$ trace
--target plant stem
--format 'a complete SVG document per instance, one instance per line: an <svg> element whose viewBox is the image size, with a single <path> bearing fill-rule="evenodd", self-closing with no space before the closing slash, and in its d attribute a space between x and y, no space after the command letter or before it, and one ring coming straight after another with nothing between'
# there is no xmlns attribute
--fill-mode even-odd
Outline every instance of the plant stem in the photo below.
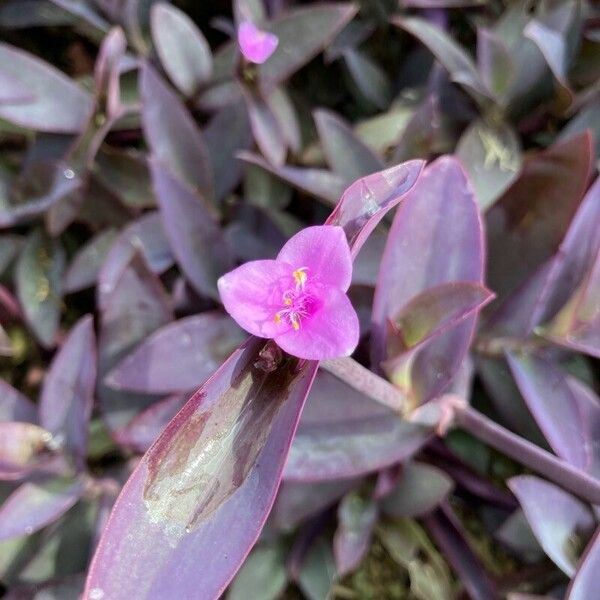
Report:
<svg viewBox="0 0 600 600"><path fill-rule="evenodd" d="M593 504L600 504L600 481L539 447L502 427L472 408L466 407L457 409L455 414L456 424L478 439L553 482L584 500Z"/></svg>
<svg viewBox="0 0 600 600"><path fill-rule="evenodd" d="M339 358L320 362L320 367L334 375L354 389L364 394L374 400L401 414L407 413L409 402L405 395L397 388L384 379L375 374L351 358Z"/></svg>

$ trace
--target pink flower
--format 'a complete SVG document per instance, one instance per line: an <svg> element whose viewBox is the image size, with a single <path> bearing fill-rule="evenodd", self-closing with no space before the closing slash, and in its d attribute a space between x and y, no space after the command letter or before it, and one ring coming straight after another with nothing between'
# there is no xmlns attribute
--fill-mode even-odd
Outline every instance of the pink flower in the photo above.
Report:
<svg viewBox="0 0 600 600"><path fill-rule="evenodd" d="M359 341L359 324L357 315L346 293L351 283L352 259L345 233L341 227L325 225L306 228L291 238L283 247L275 260L260 260L247 263L221 277L218 282L219 291L225 308L241 327L256 336L273 339L282 349L292 355L305 359L320 360L351 355Z"/></svg>
<svg viewBox="0 0 600 600"><path fill-rule="evenodd" d="M243 55L248 61L259 64L263 63L271 56L278 46L279 41L277 36L273 34L259 29L251 22L242 22L238 28L238 41L240 49Z"/></svg>

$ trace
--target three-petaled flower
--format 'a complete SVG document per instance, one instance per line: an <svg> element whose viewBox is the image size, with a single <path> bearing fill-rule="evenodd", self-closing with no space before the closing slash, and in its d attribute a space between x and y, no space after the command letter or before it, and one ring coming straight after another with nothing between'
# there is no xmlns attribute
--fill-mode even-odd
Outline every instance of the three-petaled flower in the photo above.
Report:
<svg viewBox="0 0 600 600"><path fill-rule="evenodd" d="M290 354L304 359L321 360L351 355L357 345L359 338L359 324L357 315L346 293L351 283L352 271L352 259L345 233L341 227L326 225L309 227L296 234L283 247L275 260L261 260L249 262L219 278L218 287L225 308L241 327L256 336L273 339L282 349Z"/></svg>
<svg viewBox="0 0 600 600"><path fill-rule="evenodd" d="M238 28L238 43L243 56L250 62L258 64L264 63L274 52L278 45L279 41L277 36L269 32L260 30L252 22L242 22Z"/></svg>

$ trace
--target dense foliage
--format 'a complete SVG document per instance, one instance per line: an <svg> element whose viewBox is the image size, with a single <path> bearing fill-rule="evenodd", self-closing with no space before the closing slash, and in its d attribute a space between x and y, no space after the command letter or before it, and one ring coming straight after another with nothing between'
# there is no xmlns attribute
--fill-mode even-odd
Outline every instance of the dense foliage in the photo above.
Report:
<svg viewBox="0 0 600 600"><path fill-rule="evenodd" d="M360 3L291 1L0 0L0 597L90 600L329 598L446 600L593 599L600 581L600 13L592 4L578 0L363 0ZM308 226L326 224L344 239L345 275L333 264L322 266L333 292L359 315L360 341L352 357L305 360L329 355L318 338L310 349L247 335L225 311L252 322L253 313L220 296L217 280L246 261L275 258L288 240ZM351 308L312 329L337 341L333 348L355 348ZM285 305L305 301L303 265L284 294ZM299 330L305 304L275 314Z"/></svg>

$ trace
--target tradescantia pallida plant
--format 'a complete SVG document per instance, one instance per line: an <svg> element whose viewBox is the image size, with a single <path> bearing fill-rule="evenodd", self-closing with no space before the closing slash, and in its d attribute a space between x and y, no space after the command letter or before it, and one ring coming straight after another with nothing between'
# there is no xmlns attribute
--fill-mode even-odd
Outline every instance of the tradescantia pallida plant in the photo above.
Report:
<svg viewBox="0 0 600 600"><path fill-rule="evenodd" d="M600 334L600 182L596 179L598 132L598 39L594 7L579 1L497 3L436 1L345 3L253 1L215 2L31 2L0 2L0 519L0 592L11 598L153 599L158 598L414 598L428 600L544 597L581 600L595 597L600 551L596 505L600 504L600 400L597 393ZM35 41L38 35L56 44L56 56Z"/></svg>

